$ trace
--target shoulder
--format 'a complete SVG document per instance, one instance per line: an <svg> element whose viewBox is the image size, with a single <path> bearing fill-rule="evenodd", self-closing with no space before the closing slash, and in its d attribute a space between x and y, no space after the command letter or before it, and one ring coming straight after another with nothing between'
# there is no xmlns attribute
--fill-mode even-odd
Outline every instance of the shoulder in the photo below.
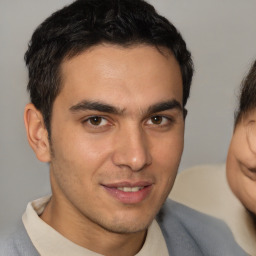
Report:
<svg viewBox="0 0 256 256"><path fill-rule="evenodd" d="M217 165L200 165L189 168L184 170L178 174L171 192L170 195L175 200L185 200L189 201L191 194L200 198L200 200L207 200L207 197L210 194L217 193L216 188L218 188L222 191L227 189L227 184L225 170L225 164L221 164ZM202 195L202 191L206 191L205 192ZM207 194L206 197L205 193Z"/></svg>
<svg viewBox="0 0 256 256"><path fill-rule="evenodd" d="M174 201L168 199L159 213L157 219L166 240L167 246L170 252L174 255L181 255L185 256L192 255L209 255L213 256L222 255L247 255L236 243L231 232L223 222L207 215L196 211L188 207Z"/></svg>
<svg viewBox="0 0 256 256"><path fill-rule="evenodd" d="M239 200L235 197L230 189L226 179L225 165L206 165L196 166L183 171L178 175L172 190L168 197L182 204L184 204L196 210L215 217L223 220L231 227L237 224L237 216L238 212L240 213L243 208Z"/></svg>
<svg viewBox="0 0 256 256"><path fill-rule="evenodd" d="M11 256L39 256L38 252L37 252L32 243L26 231L22 222L20 222L17 227L15 232L5 237L1 238L0 243L0 255Z"/></svg>

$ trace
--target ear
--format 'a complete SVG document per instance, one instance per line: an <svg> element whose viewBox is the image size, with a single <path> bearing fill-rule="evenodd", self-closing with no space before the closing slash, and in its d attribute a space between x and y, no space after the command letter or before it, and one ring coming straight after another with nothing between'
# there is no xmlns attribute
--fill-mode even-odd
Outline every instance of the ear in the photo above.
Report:
<svg viewBox="0 0 256 256"><path fill-rule="evenodd" d="M31 147L34 151L38 159L43 162L50 162L51 157L50 144L48 138L48 133L46 127L45 128L43 117L40 111L38 111L34 105L30 103L26 105L24 113L24 120L27 134L27 138L29 143Z"/></svg>
<svg viewBox="0 0 256 256"><path fill-rule="evenodd" d="M246 130L246 137L249 148L252 153L256 154L256 124L255 120L251 120L247 125Z"/></svg>

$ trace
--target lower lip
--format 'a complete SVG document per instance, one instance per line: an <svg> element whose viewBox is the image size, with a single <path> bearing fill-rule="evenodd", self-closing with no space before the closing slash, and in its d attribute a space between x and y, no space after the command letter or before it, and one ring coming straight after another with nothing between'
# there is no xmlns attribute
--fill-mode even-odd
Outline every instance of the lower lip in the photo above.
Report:
<svg viewBox="0 0 256 256"><path fill-rule="evenodd" d="M139 203L146 199L148 196L152 188L152 186L147 186L140 190L135 192L125 192L116 188L109 187L103 186L106 191L113 197L119 201L125 204L134 204Z"/></svg>

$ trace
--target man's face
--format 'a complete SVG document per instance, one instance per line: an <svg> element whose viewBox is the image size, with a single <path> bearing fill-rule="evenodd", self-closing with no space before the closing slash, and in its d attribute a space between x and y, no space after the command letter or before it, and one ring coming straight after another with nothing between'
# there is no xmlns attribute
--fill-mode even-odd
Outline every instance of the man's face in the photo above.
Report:
<svg viewBox="0 0 256 256"><path fill-rule="evenodd" d="M230 186L233 192L247 209L256 214L256 122L255 124L256 116L256 112L250 112L238 123L235 129L231 142L228 154L227 161L227 178Z"/></svg>
<svg viewBox="0 0 256 256"><path fill-rule="evenodd" d="M70 214L81 222L100 227L113 232L129 233L144 230L150 224L168 195L173 185L183 149L184 125L182 106L182 79L179 65L171 53L164 48L161 54L155 47L139 45L128 48L110 45L101 45L90 49L63 63L61 73L63 87L56 99L53 106L51 129L51 146L52 154L50 167L53 196L58 205L66 214Z"/></svg>

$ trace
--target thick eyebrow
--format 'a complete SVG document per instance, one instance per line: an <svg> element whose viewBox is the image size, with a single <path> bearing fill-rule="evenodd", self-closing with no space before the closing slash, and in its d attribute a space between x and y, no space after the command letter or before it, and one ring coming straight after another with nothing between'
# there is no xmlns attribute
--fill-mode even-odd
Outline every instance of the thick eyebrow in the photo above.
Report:
<svg viewBox="0 0 256 256"><path fill-rule="evenodd" d="M90 110L95 110L100 112L104 112L112 114L117 114L119 115L123 113L125 109L121 109L108 104L103 103L96 101L89 101L85 100L81 102L80 102L77 104L70 107L70 111L72 112L76 112Z"/></svg>
<svg viewBox="0 0 256 256"><path fill-rule="evenodd" d="M117 107L104 103L97 101L90 101L84 100L74 105L69 108L71 112L77 112L89 110L93 110L107 113L120 115L124 113L126 109L121 109ZM175 100L170 100L162 102L160 102L150 106L149 107L144 113L148 116L158 112L166 111L167 110L176 109L181 111L185 111L181 105L178 101L174 99Z"/></svg>
<svg viewBox="0 0 256 256"><path fill-rule="evenodd" d="M146 113L147 115L151 115L155 113L164 111L168 110L175 109L179 110L183 112L184 110L184 109L181 105L177 100L173 99L174 100L170 100L158 103L149 107Z"/></svg>

